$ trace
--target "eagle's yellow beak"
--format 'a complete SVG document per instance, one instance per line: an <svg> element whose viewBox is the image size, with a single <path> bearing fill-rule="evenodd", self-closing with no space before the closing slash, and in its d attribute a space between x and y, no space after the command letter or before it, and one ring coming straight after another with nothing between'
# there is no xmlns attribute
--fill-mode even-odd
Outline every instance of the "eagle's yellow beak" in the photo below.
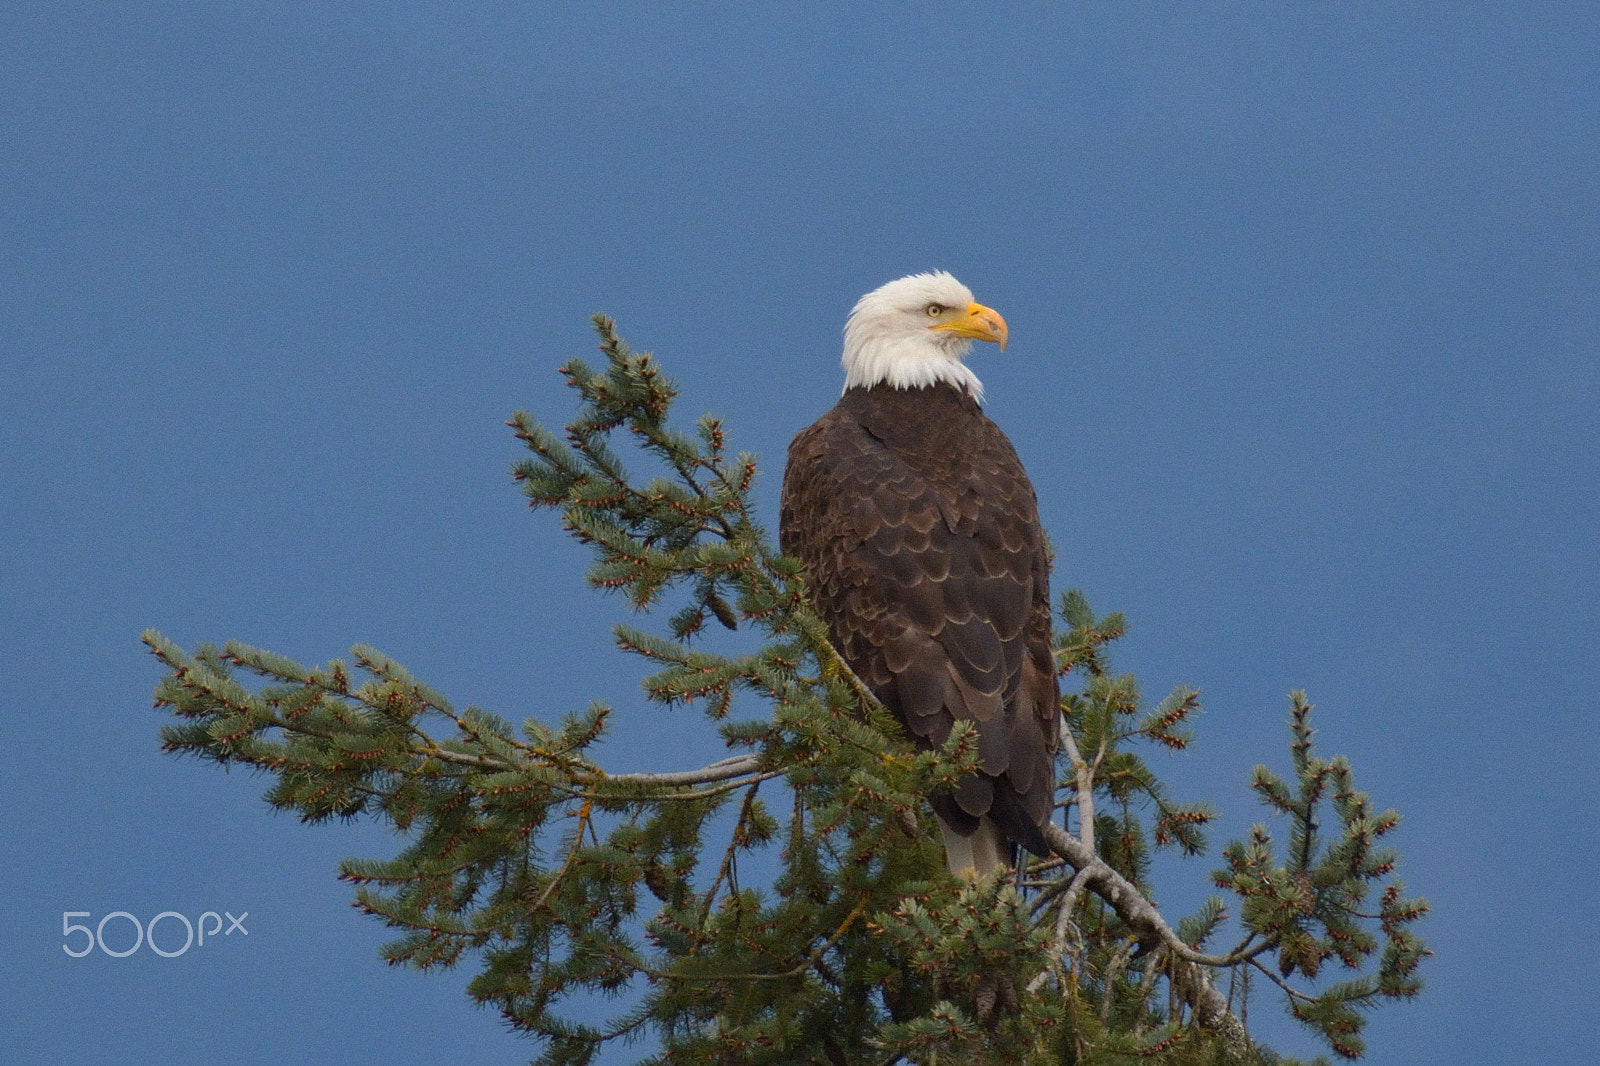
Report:
<svg viewBox="0 0 1600 1066"><path fill-rule="evenodd" d="M951 331L963 337L998 343L1001 350L1005 349L1008 334L1006 322L997 311L977 303L970 303L964 313L946 321L929 326L931 330Z"/></svg>

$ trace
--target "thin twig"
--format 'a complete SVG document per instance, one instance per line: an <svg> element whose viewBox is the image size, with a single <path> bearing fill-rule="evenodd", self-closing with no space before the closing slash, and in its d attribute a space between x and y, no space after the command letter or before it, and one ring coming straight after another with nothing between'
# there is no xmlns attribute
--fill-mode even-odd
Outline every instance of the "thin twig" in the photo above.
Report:
<svg viewBox="0 0 1600 1066"><path fill-rule="evenodd" d="M1114 954L1107 967L1104 978L1104 990L1100 1010L1100 1019L1103 1025L1108 1022L1113 1002L1113 991L1134 949L1138 944L1137 938L1129 938L1122 943Z"/></svg>
<svg viewBox="0 0 1600 1066"><path fill-rule="evenodd" d="M1065 898L1061 902L1055 921L1049 954L1050 967L1036 975L1029 983L1028 990L1036 992L1053 968L1059 970L1059 961L1065 949L1068 930L1072 927L1071 916L1092 871L1087 867L1077 871L1063 890ZM1083 947L1081 935L1077 935L1078 949L1075 953L1075 965Z"/></svg>
<svg viewBox="0 0 1600 1066"><path fill-rule="evenodd" d="M740 832L753 807L759 787L758 783L751 787L742 805L721 863L713 881L706 893L698 924L699 930L703 937L715 899L725 878L732 882L731 872L740 841Z"/></svg>
<svg viewBox="0 0 1600 1066"><path fill-rule="evenodd" d="M1289 996L1307 1002L1313 1002L1315 998L1294 988L1262 964L1256 959L1252 958L1248 961L1250 965L1264 974Z"/></svg>
<svg viewBox="0 0 1600 1066"><path fill-rule="evenodd" d="M588 827L592 808L591 804L586 801L578 813L579 823L575 832L572 846L561 866L554 875L544 891L533 905L531 911L536 912L542 908L571 868L582 845L584 831Z"/></svg>
<svg viewBox="0 0 1600 1066"><path fill-rule="evenodd" d="M1146 1013L1145 1006L1163 969L1163 964L1167 957L1166 948L1162 945L1148 956L1138 990L1138 1007L1134 1029L1134 1035L1142 1035ZM1169 1021L1172 1020L1172 1012L1169 1006ZM1173 982L1169 981L1169 990Z"/></svg>
<svg viewBox="0 0 1600 1066"><path fill-rule="evenodd" d="M806 959L791 969L777 973L739 973L685 974L656 970L629 960L619 960L649 977L658 980L691 981L729 981L752 980L767 981L791 979L797 977L820 962L824 957L842 938L852 924L865 912L868 897L862 896L856 905L829 937L808 955Z"/></svg>
<svg viewBox="0 0 1600 1066"><path fill-rule="evenodd" d="M1068 755L1075 775L1075 789L1079 818L1079 841L1091 852L1096 850L1095 831L1095 812L1093 796L1093 782L1094 770L1085 763L1067 722L1066 715L1060 717L1059 732L1062 744Z"/></svg>

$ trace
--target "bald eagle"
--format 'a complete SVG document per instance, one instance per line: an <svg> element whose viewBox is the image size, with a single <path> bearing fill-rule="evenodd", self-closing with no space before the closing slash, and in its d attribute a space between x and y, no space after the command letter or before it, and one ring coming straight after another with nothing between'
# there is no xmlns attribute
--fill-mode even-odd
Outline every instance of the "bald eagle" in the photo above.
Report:
<svg viewBox="0 0 1600 1066"><path fill-rule="evenodd" d="M984 387L963 361L975 339L1006 345L1007 323L947 272L902 277L860 298L844 329L845 389L838 405L796 436L789 449L781 502L781 550L806 564L813 604L845 661L922 747L940 746L959 722L976 728L980 770L931 798L952 873L1003 869L1018 844L1041 856L1049 853L1040 827L1051 817L1060 718L1059 691L1051 648L1048 561L1034 491L1010 441L979 407Z"/></svg>

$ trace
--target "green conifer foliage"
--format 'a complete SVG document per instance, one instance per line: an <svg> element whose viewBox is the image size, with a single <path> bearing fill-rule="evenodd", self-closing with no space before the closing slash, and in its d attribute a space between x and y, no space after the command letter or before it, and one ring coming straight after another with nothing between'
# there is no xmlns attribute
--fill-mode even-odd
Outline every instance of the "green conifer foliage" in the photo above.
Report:
<svg viewBox="0 0 1600 1066"><path fill-rule="evenodd" d="M1070 694L1064 696L1063 823L1048 834L1057 854L1010 880L955 881L946 872L923 798L975 766L974 735L959 731L938 751L917 751L829 644L825 627L806 607L801 567L780 555L749 509L755 457L729 454L723 425L708 415L684 433L667 420L675 392L652 356L630 352L606 317L596 317L605 368L574 361L562 369L580 408L560 435L520 413L509 423L531 454L514 471L533 507L559 512L566 528L595 554L587 579L643 612L670 610L661 630L619 624L616 645L652 664L644 698L682 713L697 706L733 753L708 767L650 773L608 774L592 751L607 730L652 727L602 705L562 718L528 717L519 727L476 707L458 709L382 653L364 646L316 669L237 642L186 652L152 631L144 639L167 669L155 699L178 719L162 729L166 750L267 771L269 803L311 821L372 816L402 831L405 845L393 858L344 862L358 905L397 931L382 957L420 970L472 960L471 996L538 1041L538 1064L587 1064L608 1048L634 1048L641 1062L705 1064L1059 1064L1289 1062L1250 1041L1242 1021L1252 985L1272 991L1339 1056L1360 1056L1362 1010L1416 993L1424 945L1409 928L1428 908L1394 881L1395 854L1380 843L1399 821L1355 789L1346 760L1313 756L1308 702L1293 695L1290 781L1258 767L1252 787L1289 828L1281 858L1265 825L1224 849L1216 884L1237 899L1239 943L1221 954L1205 948L1231 921L1222 896L1173 924L1151 903L1150 856L1156 848L1203 854L1212 808L1172 798L1140 752L1187 747L1199 693L1184 686L1148 707L1133 676L1113 674L1108 651L1125 627L1119 614L1098 618L1078 592L1064 595L1056 654ZM720 653L712 624L754 633L756 650ZM626 471L620 452L640 453L659 470L643 481ZM596 1000L615 1007L606 1025L591 1023Z"/></svg>

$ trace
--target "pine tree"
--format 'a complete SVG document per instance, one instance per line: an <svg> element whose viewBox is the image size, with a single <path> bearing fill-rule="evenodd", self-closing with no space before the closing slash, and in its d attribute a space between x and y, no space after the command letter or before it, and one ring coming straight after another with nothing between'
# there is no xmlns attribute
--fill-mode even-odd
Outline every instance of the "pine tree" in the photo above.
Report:
<svg viewBox="0 0 1600 1066"><path fill-rule="evenodd" d="M595 554L587 580L646 614L671 609L662 630L617 625L617 647L651 662L644 698L680 713L698 705L733 754L706 767L671 772L608 774L592 751L607 730L649 727L599 704L556 721L530 716L519 727L474 706L460 709L377 650L357 644L350 658L312 668L237 642L186 652L152 631L143 638L167 669L155 699L179 720L163 728L165 750L268 772L268 802L309 822L371 816L400 830L406 845L393 858L342 863L359 907L398 931L382 957L415 968L478 965L468 993L538 1040L538 1064L576 1066L614 1045L632 1046L646 1064L1054 1064L1291 1062L1251 1042L1242 1020L1251 990L1272 992L1339 1057L1360 1056L1363 1010L1417 993L1424 945L1410 928L1428 905L1405 895L1384 839L1399 821L1355 789L1347 761L1315 755L1306 698L1291 696L1289 778L1258 766L1251 787L1288 828L1281 851L1265 824L1222 850L1215 895L1196 913L1172 923L1151 903L1150 854L1161 848L1202 855L1212 808L1172 799L1140 751L1188 746L1199 693L1183 686L1149 707L1132 676L1113 672L1108 651L1125 628L1120 614L1097 616L1077 591L1063 596L1055 651L1066 688L1061 824L1048 834L1056 855L1011 878L956 881L945 870L924 797L976 766L974 734L959 731L938 751L917 751L829 643L825 627L807 607L800 566L780 555L750 509L755 457L729 454L723 424L707 415L688 433L668 421L675 390L651 355L632 353L601 315L602 371L575 360L562 369L581 406L559 436L522 413L508 423L531 454L514 469L532 507L559 512L566 529ZM718 652L717 628L753 630L756 651ZM655 464L658 476L639 481L624 468L624 450ZM1239 942L1219 952L1205 946L1229 926L1232 899ZM597 1000L616 1008L604 1027L578 1021Z"/></svg>

